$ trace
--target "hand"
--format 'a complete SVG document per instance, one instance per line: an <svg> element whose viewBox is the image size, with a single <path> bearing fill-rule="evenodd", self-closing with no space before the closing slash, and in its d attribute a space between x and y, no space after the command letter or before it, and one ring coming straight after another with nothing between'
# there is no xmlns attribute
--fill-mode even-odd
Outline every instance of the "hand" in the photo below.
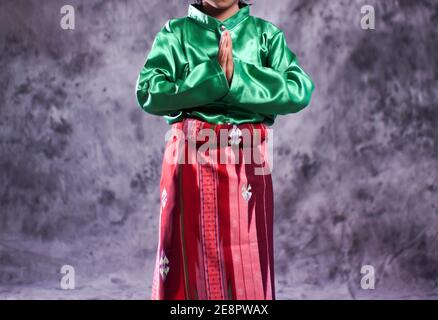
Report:
<svg viewBox="0 0 438 320"><path fill-rule="evenodd" d="M222 32L222 34L219 46L218 61L222 68L225 74L229 84L231 83L234 71L234 65L232 51L232 40L229 31Z"/></svg>

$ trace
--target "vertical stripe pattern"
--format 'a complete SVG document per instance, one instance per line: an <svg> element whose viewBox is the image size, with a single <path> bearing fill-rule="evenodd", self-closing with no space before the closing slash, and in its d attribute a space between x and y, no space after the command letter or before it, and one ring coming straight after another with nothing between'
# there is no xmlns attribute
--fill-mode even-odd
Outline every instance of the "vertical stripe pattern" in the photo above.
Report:
<svg viewBox="0 0 438 320"><path fill-rule="evenodd" d="M267 152L267 136L270 129L263 124L242 124L237 126L240 130L247 129L254 137L254 129L258 129L261 135L256 147L263 163L255 163L251 156L254 150L252 145L247 146L242 143L219 148L220 129L232 130L233 125L227 124L214 125L200 120L187 118L180 122L172 124L173 129L181 130L183 136L176 135L167 141L163 160L160 184L160 201L158 243L155 259L151 296L152 300L181 300L185 299L220 300L266 300L275 299L273 251L273 191L271 174L259 175L255 174L255 168L265 165L268 159ZM202 154L203 162L195 156L209 138L196 141L199 131L208 128L213 129L217 140L212 148ZM186 160L182 163L169 162L165 155L182 156ZM220 153L224 154L226 163L219 163ZM192 142L194 147L190 148L188 142Z"/></svg>

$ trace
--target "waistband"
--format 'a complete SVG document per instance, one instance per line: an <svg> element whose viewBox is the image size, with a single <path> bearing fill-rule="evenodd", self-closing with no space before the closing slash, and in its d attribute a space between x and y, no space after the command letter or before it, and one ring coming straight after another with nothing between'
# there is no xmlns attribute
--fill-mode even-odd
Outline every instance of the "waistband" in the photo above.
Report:
<svg viewBox="0 0 438 320"><path fill-rule="evenodd" d="M256 144L266 140L270 130L273 130L263 123L219 124L210 123L196 118L184 118L183 120L172 124L172 129L180 130L183 134L186 140L196 141L199 144L203 144L209 140L200 134L200 130L210 129L216 137L216 140L219 144L220 137L226 133L229 144L239 145L241 147L245 145L253 144L253 140ZM254 139L256 135L258 139Z"/></svg>

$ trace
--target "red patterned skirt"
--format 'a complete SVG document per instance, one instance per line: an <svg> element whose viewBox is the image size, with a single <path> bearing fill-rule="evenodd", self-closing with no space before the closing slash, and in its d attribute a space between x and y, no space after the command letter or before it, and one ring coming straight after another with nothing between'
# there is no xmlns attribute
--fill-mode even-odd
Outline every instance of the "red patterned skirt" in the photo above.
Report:
<svg viewBox="0 0 438 320"><path fill-rule="evenodd" d="M271 129L263 124L212 124L196 119L188 119L172 124L163 159L160 187L160 206L159 235L151 297L154 300L162 299L171 300L194 299L211 300L275 300L273 246L273 192L268 153L268 137ZM205 150L207 140L210 148Z"/></svg>

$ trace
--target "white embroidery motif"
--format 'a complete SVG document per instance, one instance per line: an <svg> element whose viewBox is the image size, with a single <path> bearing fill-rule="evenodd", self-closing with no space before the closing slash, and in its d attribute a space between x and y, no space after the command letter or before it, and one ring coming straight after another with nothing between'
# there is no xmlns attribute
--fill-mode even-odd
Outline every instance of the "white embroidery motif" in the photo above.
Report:
<svg viewBox="0 0 438 320"><path fill-rule="evenodd" d="M241 141L240 137L242 136L242 133L240 129L235 125L233 125L233 127L229 134L230 139L229 142L232 145L239 145L239 144Z"/></svg>
<svg viewBox="0 0 438 320"><path fill-rule="evenodd" d="M165 251L162 251L159 263L159 270L162 278L164 281L169 271L169 265L168 267L169 261L166 256L164 252Z"/></svg>
<svg viewBox="0 0 438 320"><path fill-rule="evenodd" d="M251 198L252 194L253 193L249 190L251 190L251 186L249 183L248 186L244 185L242 185L242 195L245 201L247 201Z"/></svg>
<svg viewBox="0 0 438 320"><path fill-rule="evenodd" d="M162 192L161 197L162 208L164 208L166 204L167 200L167 192L165 188L164 188Z"/></svg>

